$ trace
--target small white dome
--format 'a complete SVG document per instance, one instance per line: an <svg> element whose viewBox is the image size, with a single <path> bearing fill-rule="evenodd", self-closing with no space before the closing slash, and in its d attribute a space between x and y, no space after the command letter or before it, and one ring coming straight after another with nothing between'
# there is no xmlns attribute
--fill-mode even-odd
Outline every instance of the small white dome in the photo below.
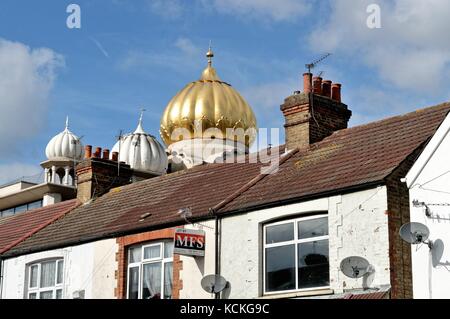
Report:
<svg viewBox="0 0 450 319"><path fill-rule="evenodd" d="M82 144L79 138L69 130L68 119L67 117L65 130L54 137L50 141L47 145L45 152L48 159L50 160L61 159L61 158L74 160L81 160L84 155L84 149Z"/></svg>
<svg viewBox="0 0 450 319"><path fill-rule="evenodd" d="M124 162L134 169L152 172L161 175L166 173L168 165L168 158L164 148L156 139L155 137L145 132L142 126L142 115L137 128L133 133L123 136L114 146L111 152L111 157L113 152L119 152L119 161Z"/></svg>

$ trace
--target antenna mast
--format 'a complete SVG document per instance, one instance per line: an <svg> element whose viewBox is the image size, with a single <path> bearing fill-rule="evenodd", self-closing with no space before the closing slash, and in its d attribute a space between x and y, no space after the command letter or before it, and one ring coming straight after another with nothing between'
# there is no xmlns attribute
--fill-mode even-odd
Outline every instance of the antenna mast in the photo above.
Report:
<svg viewBox="0 0 450 319"><path fill-rule="evenodd" d="M71 143L76 146L74 146L75 149L73 153L73 178L72 180L73 186L77 187L77 182L76 167L77 163L76 162L76 150L78 145L81 145L81 139L83 139L84 135L76 139L72 140ZM67 178L70 176L70 172L69 170L69 175ZM67 122L69 120L66 120L66 124ZM66 126L67 127L68 127L67 123ZM68 180L65 181L68 182Z"/></svg>
<svg viewBox="0 0 450 319"><path fill-rule="evenodd" d="M123 133L121 129L119 132L119 135L117 136L119 143L119 152L117 160L117 176L120 176L120 161L121 145L122 137Z"/></svg>
<svg viewBox="0 0 450 319"><path fill-rule="evenodd" d="M308 73L311 73L311 70L320 63L324 60L330 56L331 56L331 53L325 53L319 58L312 62L305 65L308 71Z"/></svg>

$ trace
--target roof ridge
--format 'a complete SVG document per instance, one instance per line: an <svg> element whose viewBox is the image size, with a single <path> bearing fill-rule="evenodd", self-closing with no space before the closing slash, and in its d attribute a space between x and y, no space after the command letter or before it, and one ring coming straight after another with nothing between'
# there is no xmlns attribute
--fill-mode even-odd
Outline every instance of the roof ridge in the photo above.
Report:
<svg viewBox="0 0 450 319"><path fill-rule="evenodd" d="M248 182L229 196L217 204L212 208L212 211L215 212L221 209L237 198L243 194L271 173L275 168L270 168L270 172L263 174L262 172L253 178ZM277 167L282 165L300 150L296 148L283 155L279 162Z"/></svg>
<svg viewBox="0 0 450 319"><path fill-rule="evenodd" d="M450 101L446 102L444 102L436 105L425 107L420 108L410 112L391 116L382 119L376 120L368 123L357 125L343 130L350 130L380 123L381 122L389 121L391 120L398 119L413 115L413 114L421 112L428 111L434 109L436 109L448 107L450 108Z"/></svg>
<svg viewBox="0 0 450 319"><path fill-rule="evenodd" d="M397 120L408 117L418 113L426 111L430 111L434 109L440 109L449 108L450 113L450 101L431 106L420 108L410 112L396 115L366 123L350 127L333 132L331 135L322 140L311 145L311 146L316 145L318 146L329 141L332 137L359 129L363 129L367 127L379 125L380 123L392 121Z"/></svg>

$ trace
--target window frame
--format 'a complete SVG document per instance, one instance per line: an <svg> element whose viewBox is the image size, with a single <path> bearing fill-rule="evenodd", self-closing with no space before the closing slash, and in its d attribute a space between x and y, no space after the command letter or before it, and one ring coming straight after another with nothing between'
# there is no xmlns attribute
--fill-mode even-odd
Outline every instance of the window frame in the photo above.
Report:
<svg viewBox="0 0 450 319"><path fill-rule="evenodd" d="M171 257L164 257L164 249L166 244L174 244L173 240L162 240L159 241L135 245L129 246L127 248L127 252L126 285L126 298L130 300L130 269L138 267L138 295L137 299L142 301L142 294L144 269L144 265L161 263L161 299L164 299L165 289L164 285L165 277L165 270L166 264L171 263L173 268L173 252ZM145 248L153 247L156 246L160 246L160 253L159 258L150 258L144 259L145 252ZM130 249L141 248L141 260L137 262L130 263Z"/></svg>
<svg viewBox="0 0 450 319"><path fill-rule="evenodd" d="M50 259L46 259L33 262L28 264L26 270L27 274L26 289L26 299L31 299L29 295L35 294L37 297L33 299L41 299L39 294L46 292L52 292L52 299L56 299L57 291L61 291L61 298L59 299L64 299L64 258L52 258ZM40 287L41 279L41 274L42 264L49 262L55 262L54 285L47 287ZM37 271L36 286L31 287L31 282L32 274L31 276L32 268L36 266L37 267ZM62 281L58 283L58 273L59 267L62 267ZM62 266L59 265L62 264Z"/></svg>
<svg viewBox="0 0 450 319"><path fill-rule="evenodd" d="M305 221L327 217L327 226L329 221L328 213L321 213L308 216L286 219L276 222L270 222L263 225L263 244L262 242L263 252L262 260L263 266L262 268L263 272L262 276L263 288L262 286L263 295L275 295L280 294L300 292L323 289L329 289L331 285L303 288L297 289L299 283L298 264L298 253L299 245L305 243L317 241L328 240L328 248L329 246L329 226L328 229L328 234L320 236L299 239L298 232L298 223ZM267 283L266 272L266 249L279 247L293 245L294 245L295 255L295 289L272 291L266 291L266 281ZM294 238L293 240L276 243L266 244L267 235L267 228L273 226L288 224L293 222L294 226Z"/></svg>

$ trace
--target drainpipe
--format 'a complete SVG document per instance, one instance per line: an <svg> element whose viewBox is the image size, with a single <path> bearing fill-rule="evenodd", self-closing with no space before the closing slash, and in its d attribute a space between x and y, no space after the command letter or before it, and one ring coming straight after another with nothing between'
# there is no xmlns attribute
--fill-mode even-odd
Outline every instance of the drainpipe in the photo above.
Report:
<svg viewBox="0 0 450 319"><path fill-rule="evenodd" d="M214 208L209 208L209 214L214 215L215 221L215 268L215 272L214 270L215 275L220 275L220 268L221 242L220 244L221 238L221 221ZM220 293L215 293L215 299L220 299Z"/></svg>
<svg viewBox="0 0 450 319"><path fill-rule="evenodd" d="M3 260L0 256L0 300L4 298L2 298L3 294L3 267L4 269L3 264Z"/></svg>
<svg viewBox="0 0 450 319"><path fill-rule="evenodd" d="M221 246L221 228L220 230L221 225L221 221L218 215L216 213L215 218L215 274L216 276L220 275L220 260L221 250L220 252ZM220 299L220 293L218 292L216 293L215 294L215 299Z"/></svg>

